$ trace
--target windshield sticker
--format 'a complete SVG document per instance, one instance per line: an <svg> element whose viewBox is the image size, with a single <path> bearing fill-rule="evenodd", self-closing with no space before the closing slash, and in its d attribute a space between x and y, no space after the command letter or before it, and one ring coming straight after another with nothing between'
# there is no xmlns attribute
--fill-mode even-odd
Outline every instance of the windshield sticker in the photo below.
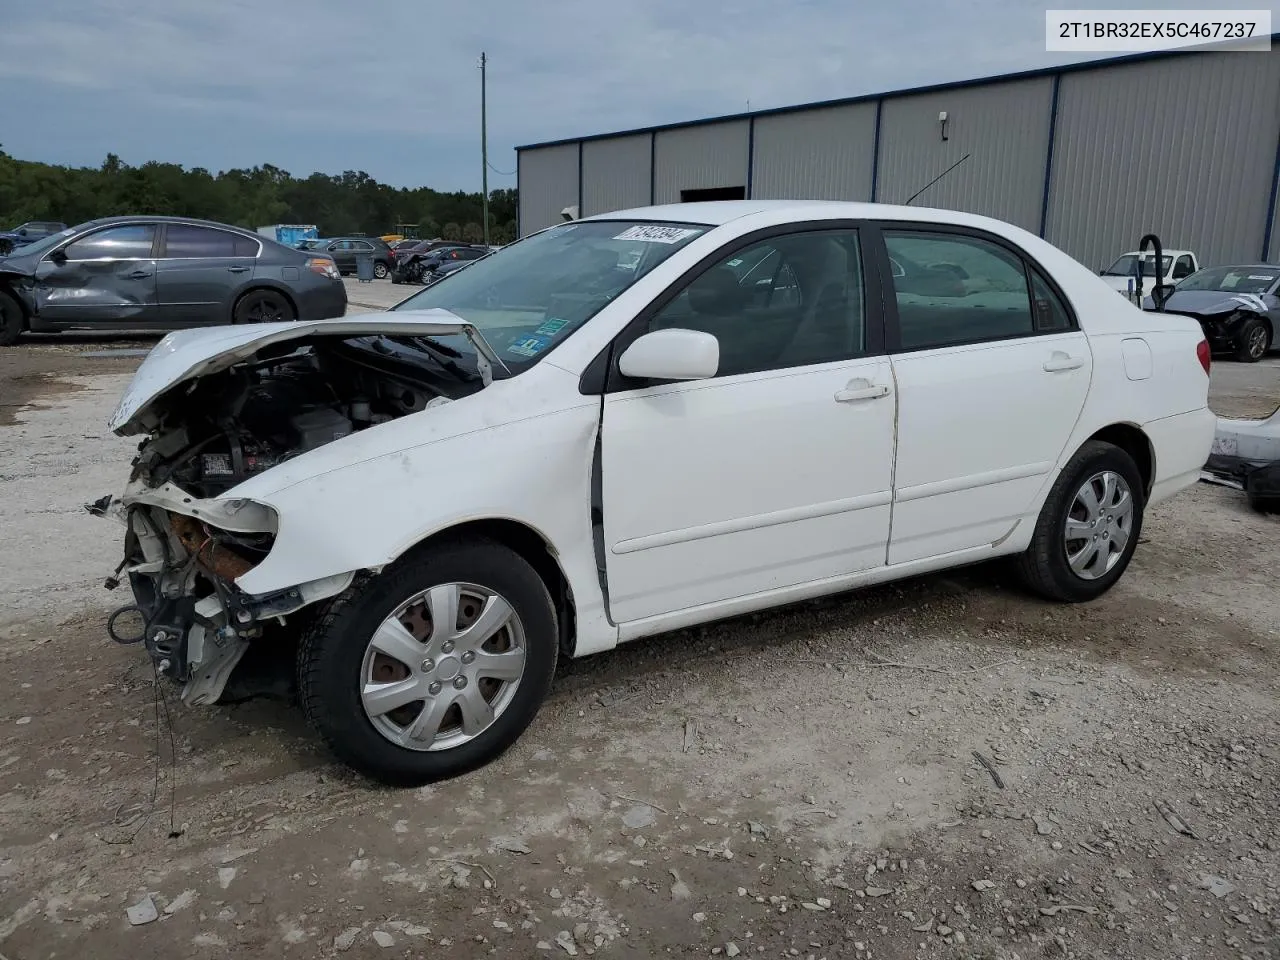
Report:
<svg viewBox="0 0 1280 960"><path fill-rule="evenodd" d="M1248 280L1265 281L1269 282L1275 280L1275 276L1262 275L1249 275Z"/></svg>
<svg viewBox="0 0 1280 960"><path fill-rule="evenodd" d="M507 349L509 353L526 357L533 357L546 348L549 342L549 338L543 336L529 335L517 339L510 344Z"/></svg>
<svg viewBox="0 0 1280 960"><path fill-rule="evenodd" d="M537 335L553 336L559 332L568 325L568 320L557 318L548 318L533 332Z"/></svg>
<svg viewBox="0 0 1280 960"><path fill-rule="evenodd" d="M743 258L736 258L727 262L727 267L735 267L740 266L743 262Z"/></svg>
<svg viewBox="0 0 1280 960"><path fill-rule="evenodd" d="M1222 280L1222 287L1225 289L1234 288L1238 283L1240 279L1239 275L1232 273L1227 273Z"/></svg>
<svg viewBox="0 0 1280 960"><path fill-rule="evenodd" d="M615 240L631 240L669 244L673 244L702 232L694 229L655 225L638 225L629 228L613 238Z"/></svg>

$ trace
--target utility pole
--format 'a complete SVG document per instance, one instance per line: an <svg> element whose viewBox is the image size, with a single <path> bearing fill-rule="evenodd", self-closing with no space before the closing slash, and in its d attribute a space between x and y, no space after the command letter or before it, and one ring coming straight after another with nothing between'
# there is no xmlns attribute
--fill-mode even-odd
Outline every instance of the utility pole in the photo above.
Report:
<svg viewBox="0 0 1280 960"><path fill-rule="evenodd" d="M489 194L487 183L488 162L487 157L487 130L486 75L487 55L482 51L479 64L481 73L481 126L482 170L482 190L483 242L487 247L490 242L489 205Z"/></svg>

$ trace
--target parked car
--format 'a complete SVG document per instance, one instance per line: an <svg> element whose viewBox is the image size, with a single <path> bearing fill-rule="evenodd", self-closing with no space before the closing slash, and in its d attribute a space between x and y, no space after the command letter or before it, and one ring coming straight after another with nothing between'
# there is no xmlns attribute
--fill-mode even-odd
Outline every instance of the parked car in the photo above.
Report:
<svg viewBox="0 0 1280 960"><path fill-rule="evenodd" d="M354 274L358 268L358 259L362 256L372 256L374 276L380 280L387 277L395 264L395 256L388 244L378 237L341 237L331 238L314 249L332 257L343 275Z"/></svg>
<svg viewBox="0 0 1280 960"><path fill-rule="evenodd" d="M433 271L424 277L423 283L434 283L448 275L472 264L483 258L469 259L446 260L438 265Z"/></svg>
<svg viewBox="0 0 1280 960"><path fill-rule="evenodd" d="M343 316L348 301L334 260L288 247L249 231L219 223L181 218L125 216L88 221L26 246L0 263L0 345L13 345L24 331L171 329L196 325L325 319Z"/></svg>
<svg viewBox="0 0 1280 960"><path fill-rule="evenodd" d="M1158 309L1162 313L1187 315L1199 322L1213 351L1228 353L1239 362L1258 362L1271 350L1275 329L1280 322L1280 264L1238 264L1204 269L1182 280ZM1152 298L1144 300L1144 309L1157 310Z"/></svg>
<svg viewBox="0 0 1280 960"><path fill-rule="evenodd" d="M447 244L438 246L425 252L413 251L402 257L397 258L396 275L392 278L398 282L428 282L428 279L442 263L453 261L474 261L489 254L488 249L482 246L463 244Z"/></svg>
<svg viewBox="0 0 1280 960"><path fill-rule="evenodd" d="M1216 426L1207 404L1210 358L1200 326L1176 314L1143 314L1092 272L1031 232L971 213L836 202L743 201L683 204L613 213L546 228L423 289L388 312L307 323L188 333L161 343L141 365L109 423L117 434L144 438L122 493L94 506L126 523L124 564L148 630L143 644L160 674L181 685L186 704L216 703L232 684L241 697L260 666L246 651L280 650L298 624L298 694L311 724L344 762L386 783L420 785L496 758L526 730L546 696L560 657L582 657L653 634L925 572L1009 556L1029 589L1055 601L1092 601L1121 578L1139 543L1146 510L1198 481ZM946 297L899 287L889 260L962 265L971 293ZM735 262L774 256L768 285L739 275Z"/></svg>
<svg viewBox="0 0 1280 960"><path fill-rule="evenodd" d="M423 242L417 238L405 238L396 241L390 245L394 253L402 250L406 250Z"/></svg>
<svg viewBox="0 0 1280 960"><path fill-rule="evenodd" d="M0 257L5 257L26 245L66 229L66 224L59 222L37 221L28 221L8 231L0 231Z"/></svg>
<svg viewBox="0 0 1280 960"><path fill-rule="evenodd" d="M1111 288L1123 294L1128 294L1135 277L1135 269L1141 269L1142 298L1152 293L1157 277L1154 252L1131 251L1121 255L1112 264L1102 271L1101 275ZM1199 261L1195 252L1188 250L1165 250L1162 254L1160 274L1166 285L1174 285L1191 275L1199 269Z"/></svg>
<svg viewBox="0 0 1280 960"><path fill-rule="evenodd" d="M1202 479L1243 490L1250 505L1259 512L1280 513L1280 408L1276 408L1268 418L1257 419L1219 418L1211 451L1204 468Z"/></svg>
<svg viewBox="0 0 1280 960"><path fill-rule="evenodd" d="M296 249L303 250L314 250L329 243L329 238L309 238L301 240L296 243Z"/></svg>

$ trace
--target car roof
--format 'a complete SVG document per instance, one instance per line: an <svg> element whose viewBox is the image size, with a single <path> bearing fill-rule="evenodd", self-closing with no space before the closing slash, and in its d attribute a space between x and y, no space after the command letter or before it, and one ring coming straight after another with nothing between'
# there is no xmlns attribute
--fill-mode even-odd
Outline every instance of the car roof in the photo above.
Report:
<svg viewBox="0 0 1280 960"><path fill-rule="evenodd" d="M725 225L735 220L759 214L793 217L801 221L806 219L897 220L965 226L1005 233L1014 224L981 215L948 209L850 201L816 200L727 200L723 201L703 201L639 207L581 218L578 222L619 220L679 222L713 227Z"/></svg>
<svg viewBox="0 0 1280 960"><path fill-rule="evenodd" d="M194 218L158 215L121 215L94 219L86 222L81 226L102 226L118 224L156 222L171 223L214 228L234 231L260 240L268 239L246 228L221 222Z"/></svg>

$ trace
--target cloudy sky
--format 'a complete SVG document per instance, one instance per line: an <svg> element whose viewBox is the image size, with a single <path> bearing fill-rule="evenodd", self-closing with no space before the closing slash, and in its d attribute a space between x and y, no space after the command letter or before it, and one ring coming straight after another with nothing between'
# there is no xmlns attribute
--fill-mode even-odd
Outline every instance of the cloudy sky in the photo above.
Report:
<svg viewBox="0 0 1280 960"><path fill-rule="evenodd" d="M5 4L0 41L0 145L18 158L97 166L108 151L135 165L152 159L216 169L270 162L297 175L358 169L391 184L474 190L480 184L478 55L488 52L490 164L490 187L513 186L517 144L814 100L848 96L1061 63L1083 57L1045 53L1044 5L1017 0L898 0L885 4L848 0L488 0L472 3L427 0L52 0ZM1172 1L1161 8L1215 5ZM1263 6L1227 2L1222 9Z"/></svg>

